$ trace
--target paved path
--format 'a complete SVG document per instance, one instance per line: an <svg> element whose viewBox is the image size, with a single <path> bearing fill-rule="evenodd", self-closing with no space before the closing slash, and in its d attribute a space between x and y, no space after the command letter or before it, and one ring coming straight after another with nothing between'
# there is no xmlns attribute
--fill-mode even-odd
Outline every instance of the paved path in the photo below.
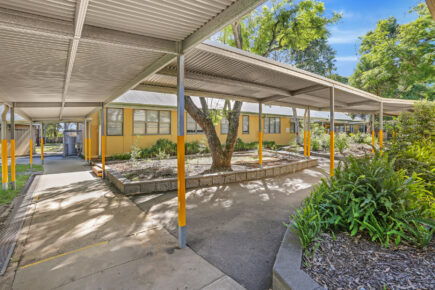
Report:
<svg viewBox="0 0 435 290"><path fill-rule="evenodd" d="M33 214L24 227L21 236L22 243L17 248L5 277L0 283L0 289L28 289L208 289L243 289L234 281L189 248L180 250L176 248L177 243L176 239L124 196L115 194L99 179L94 177L81 159L65 159L52 157L45 160L45 174L35 179ZM18 264L18 269L15 274L12 267Z"/></svg>
<svg viewBox="0 0 435 290"><path fill-rule="evenodd" d="M269 289L272 280L271 276L274 260L286 228L283 223L288 221L295 208L299 206L305 197L309 195L312 185L318 183L320 179L329 168L329 160L322 159L319 167L280 177L233 184L228 186L212 187L188 191L187 196L187 240L189 247L208 261L248 289ZM151 195L140 196L132 199L157 223L163 225L176 237L177 213L177 203L176 192L171 194Z"/></svg>

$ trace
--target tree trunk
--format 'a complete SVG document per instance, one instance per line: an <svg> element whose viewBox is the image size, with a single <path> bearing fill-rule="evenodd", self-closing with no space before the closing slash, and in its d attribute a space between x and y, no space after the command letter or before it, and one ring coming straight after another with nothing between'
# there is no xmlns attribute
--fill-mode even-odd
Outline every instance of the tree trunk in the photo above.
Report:
<svg viewBox="0 0 435 290"><path fill-rule="evenodd" d="M200 109L195 105L190 96L185 96L185 109L189 114L198 124L203 130L206 136L212 157L212 164L209 172L226 171L231 171L231 160L237 138L237 134L239 125L239 119L242 103L238 101L234 103L233 108L228 111L228 117L229 127L226 142L223 147L221 143L212 120L209 115L209 109L207 104L205 98L199 97L202 109Z"/></svg>
<svg viewBox="0 0 435 290"><path fill-rule="evenodd" d="M299 134L300 130L299 125L299 121L297 117L297 112L296 108L292 107L293 113L293 118L295 125L295 135L296 141L299 146L303 146L303 145L300 140L300 136Z"/></svg>

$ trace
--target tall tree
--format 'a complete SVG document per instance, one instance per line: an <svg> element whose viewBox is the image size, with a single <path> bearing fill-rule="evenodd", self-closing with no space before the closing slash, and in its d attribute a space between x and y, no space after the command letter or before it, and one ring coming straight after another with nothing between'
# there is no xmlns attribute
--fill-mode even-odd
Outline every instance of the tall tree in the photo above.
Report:
<svg viewBox="0 0 435 290"><path fill-rule="evenodd" d="M421 3L412 9L409 13L417 13L418 18L407 24L400 25L394 17L378 21L376 29L368 32L365 36L361 37L361 45L359 49L360 59L356 69L349 81L354 86L387 98L422 99L435 100L435 94L435 24L425 3Z"/></svg>
<svg viewBox="0 0 435 290"><path fill-rule="evenodd" d="M270 7L265 5L261 10L253 12L244 20L227 27L221 33L218 38L221 42L247 50L254 53L280 61L294 64L297 62L301 68L307 69L320 70L315 72L333 70L333 60L334 56L331 57L332 49L327 45L326 40L329 34L326 26L339 20L342 15L335 13L331 17L325 16L325 8L323 2L311 0L296 1L290 0L275 1L270 1ZM297 143L301 145L299 134L299 122L297 118L296 109L293 107L293 113ZM320 65L315 63L315 50L320 54L316 56L319 60L323 57L327 58L326 65L322 65L322 61L317 61ZM306 53L303 52L308 49Z"/></svg>

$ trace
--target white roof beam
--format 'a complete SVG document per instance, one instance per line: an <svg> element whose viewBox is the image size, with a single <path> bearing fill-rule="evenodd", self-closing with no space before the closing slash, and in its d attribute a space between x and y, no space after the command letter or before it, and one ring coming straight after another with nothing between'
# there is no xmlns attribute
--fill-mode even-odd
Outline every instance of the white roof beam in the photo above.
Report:
<svg viewBox="0 0 435 290"><path fill-rule="evenodd" d="M65 77L64 86L62 97L62 105L60 109L59 119L62 119L64 105L68 92L70 81L79 43L82 32L85 19L89 2L89 0L77 0L76 7L75 19L74 28L74 34L73 38L70 43L70 49L68 55L66 75Z"/></svg>
<svg viewBox="0 0 435 290"><path fill-rule="evenodd" d="M315 91L320 90L327 88L326 86L320 85L316 84L318 85L314 85L296 90L291 91L290 90L286 96L285 94L272 96L261 99L262 104L263 103L266 103L272 101L282 99L290 96L294 96L302 94L304 94Z"/></svg>
<svg viewBox="0 0 435 290"><path fill-rule="evenodd" d="M241 18L266 1L267 0L238 0L215 17L205 24L195 32L185 39L182 44L184 51L187 51L201 42L207 39L212 35L216 33L226 26L230 24L235 20Z"/></svg>
<svg viewBox="0 0 435 290"><path fill-rule="evenodd" d="M103 104L100 102L66 102L62 104L62 102L15 102L15 107L18 108L57 108L62 107L62 105L65 107L95 107L100 106Z"/></svg>

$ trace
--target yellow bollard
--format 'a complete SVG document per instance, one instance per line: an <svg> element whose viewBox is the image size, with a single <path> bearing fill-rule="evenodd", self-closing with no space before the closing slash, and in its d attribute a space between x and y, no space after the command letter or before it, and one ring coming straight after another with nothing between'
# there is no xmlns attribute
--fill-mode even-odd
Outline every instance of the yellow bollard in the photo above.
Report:
<svg viewBox="0 0 435 290"><path fill-rule="evenodd" d="M259 157L259 164L261 167L262 163L262 149L263 137L263 133L261 130L259 133L259 147L258 151Z"/></svg>
<svg viewBox="0 0 435 290"><path fill-rule="evenodd" d="M307 148L308 152L307 153L308 157L310 157L311 149L311 131L308 131L308 141Z"/></svg>
<svg viewBox="0 0 435 290"><path fill-rule="evenodd" d="M4 140L1 140L2 161L2 189L4 190L8 190L8 162L7 149L8 143L7 145L7 140L3 139Z"/></svg>
<svg viewBox="0 0 435 290"><path fill-rule="evenodd" d="M383 130L380 130L379 133L379 139L380 153L382 156L383 144Z"/></svg>
<svg viewBox="0 0 435 290"><path fill-rule="evenodd" d="M102 164L103 178L105 175L105 136L101 136L102 144L101 142L102 146L101 149L102 155L101 153L102 157Z"/></svg>
<svg viewBox="0 0 435 290"><path fill-rule="evenodd" d="M375 133L376 132L372 131L372 153L374 153L375 139Z"/></svg>
<svg viewBox="0 0 435 290"><path fill-rule="evenodd" d="M85 138L84 141L84 153L85 161L89 160L88 159L88 157L87 150L88 150L87 143L87 138Z"/></svg>
<svg viewBox="0 0 435 290"><path fill-rule="evenodd" d="M33 143L31 138L29 141L30 145L29 156L30 163L29 161L30 165L30 168L32 168L33 162Z"/></svg>
<svg viewBox="0 0 435 290"><path fill-rule="evenodd" d="M308 156L307 155L307 139L306 141L307 137L307 131L304 130L304 157Z"/></svg>
<svg viewBox="0 0 435 290"><path fill-rule="evenodd" d="M12 189L16 189L16 173L15 156L15 140L13 139L11 139L11 177Z"/></svg>
<svg viewBox="0 0 435 290"><path fill-rule="evenodd" d="M330 133L330 175L331 177L334 176L334 167L335 169L334 162L335 161L334 154L334 131L331 130Z"/></svg>
<svg viewBox="0 0 435 290"><path fill-rule="evenodd" d="M185 196L185 151L184 136L177 136L177 159L178 191L178 225L180 228L186 226L186 216L185 203L186 205Z"/></svg>
<svg viewBox="0 0 435 290"><path fill-rule="evenodd" d="M91 138L89 138L88 145L89 149L88 147L88 159L90 163L91 160Z"/></svg>
<svg viewBox="0 0 435 290"><path fill-rule="evenodd" d="M41 138L41 159L42 163L44 159L44 140L42 136Z"/></svg>

